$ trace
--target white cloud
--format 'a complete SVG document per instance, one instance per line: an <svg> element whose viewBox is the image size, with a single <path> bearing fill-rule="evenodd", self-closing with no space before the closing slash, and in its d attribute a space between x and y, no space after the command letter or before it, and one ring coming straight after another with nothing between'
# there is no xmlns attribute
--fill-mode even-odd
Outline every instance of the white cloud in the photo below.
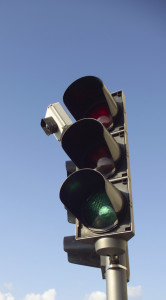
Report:
<svg viewBox="0 0 166 300"><path fill-rule="evenodd" d="M139 286L131 287L133 286L128 286L128 297L133 298L140 298L142 294L142 288L140 284Z"/></svg>
<svg viewBox="0 0 166 300"><path fill-rule="evenodd" d="M46 291L42 294L38 294L30 293L32 294L27 294L23 300L56 300L56 293L55 289L48 289L50 290ZM140 284L139 286L131 287L133 286L128 286L128 297L137 299L141 297L142 293L142 288ZM90 294L85 296L84 300L106 300L106 294L103 292L99 291L95 291ZM0 300L15 300L15 299L11 293L4 293L0 292ZM8 289L12 287L11 286L10 284L6 284L6 289L8 286Z"/></svg>
<svg viewBox="0 0 166 300"><path fill-rule="evenodd" d="M55 289L48 289L50 290L46 291L42 294L37 294L31 293L33 294L27 294L24 299L25 300L55 300L56 298L56 293ZM15 299L12 295L11 293L4 293L0 292L0 300L15 300Z"/></svg>
<svg viewBox="0 0 166 300"><path fill-rule="evenodd" d="M0 300L15 300L13 296L9 293L1 293L0 291Z"/></svg>
<svg viewBox="0 0 166 300"><path fill-rule="evenodd" d="M134 286L136 287L129 286L127 287L128 293L128 297L131 298L137 298L137 299L141 297L142 293L142 288L139 284L139 286ZM103 292L99 291L95 291L90 294L85 296L84 300L106 300L106 294Z"/></svg>
<svg viewBox="0 0 166 300"><path fill-rule="evenodd" d="M56 298L56 293L55 289L50 289L42 294L27 294L24 299L25 300L55 300Z"/></svg>
<svg viewBox="0 0 166 300"><path fill-rule="evenodd" d="M85 300L106 300L106 294L104 292L98 291L94 291L96 292L92 292L91 294L85 296Z"/></svg>

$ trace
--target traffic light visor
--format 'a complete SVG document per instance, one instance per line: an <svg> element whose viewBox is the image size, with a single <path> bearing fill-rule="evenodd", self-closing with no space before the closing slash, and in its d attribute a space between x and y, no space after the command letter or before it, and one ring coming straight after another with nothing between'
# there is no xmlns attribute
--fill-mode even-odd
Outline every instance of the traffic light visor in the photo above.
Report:
<svg viewBox="0 0 166 300"><path fill-rule="evenodd" d="M69 176L63 184L60 190L60 198L62 202L76 217L79 220L87 227L93 231L100 232L104 232L109 230L115 227L118 223L118 215L121 211L123 207L123 201L122 196L111 183L107 183L102 175L98 172L90 169L85 169L78 171ZM107 184L110 186L108 188Z"/></svg>
<svg viewBox="0 0 166 300"><path fill-rule="evenodd" d="M121 154L120 148L114 139L108 132L101 123L93 119L83 119L78 121L69 127L64 134L62 138L62 146L64 150L79 169L88 168L96 169L108 178L110 176L115 172L116 167L116 163L119 159Z"/></svg>
<svg viewBox="0 0 166 300"><path fill-rule="evenodd" d="M118 109L117 105L111 94L103 83L99 78L92 76L85 76L73 82L67 89L64 94L63 99L64 103L73 116L77 120L84 118L93 118L99 121L107 128L111 127L113 124L113 117L117 115Z"/></svg>

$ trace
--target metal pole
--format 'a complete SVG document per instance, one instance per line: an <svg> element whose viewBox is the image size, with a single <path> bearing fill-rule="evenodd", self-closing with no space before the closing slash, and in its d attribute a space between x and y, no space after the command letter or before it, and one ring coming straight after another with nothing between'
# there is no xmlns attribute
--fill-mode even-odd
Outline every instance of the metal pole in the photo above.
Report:
<svg viewBox="0 0 166 300"><path fill-rule="evenodd" d="M121 265L117 263L111 263L110 265L110 257L106 257L106 288L107 300L127 300L127 276L126 267Z"/></svg>
<svg viewBox="0 0 166 300"><path fill-rule="evenodd" d="M98 240L97 240L95 244L95 248L96 252L100 255L105 256L106 268L105 279L106 277L106 286L107 300L127 300L127 269L126 264L124 265L121 264L122 259L120 259L122 255L126 254L127 248L127 243L125 240L118 238L102 238Z"/></svg>

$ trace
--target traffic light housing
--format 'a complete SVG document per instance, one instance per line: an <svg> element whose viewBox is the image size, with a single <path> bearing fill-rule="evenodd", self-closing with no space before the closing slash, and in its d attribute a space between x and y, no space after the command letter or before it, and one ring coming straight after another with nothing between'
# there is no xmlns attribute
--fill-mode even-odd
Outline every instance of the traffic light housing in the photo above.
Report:
<svg viewBox="0 0 166 300"><path fill-rule="evenodd" d="M69 176L63 184L60 190L60 199L65 206L76 218L76 239L90 242L102 237L107 236L120 237L124 239L129 240L134 234L133 210L131 188L130 166L129 159L125 98L122 91L111 94L99 78L91 76L86 76L75 81L64 93L64 103L77 121L64 132L61 139L62 146L64 150L76 166L76 171Z"/></svg>

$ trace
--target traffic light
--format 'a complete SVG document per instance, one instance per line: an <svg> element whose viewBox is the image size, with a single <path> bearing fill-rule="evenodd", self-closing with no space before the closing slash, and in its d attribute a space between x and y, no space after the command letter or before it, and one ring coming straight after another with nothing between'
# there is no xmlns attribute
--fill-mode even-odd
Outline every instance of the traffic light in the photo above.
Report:
<svg viewBox="0 0 166 300"><path fill-rule="evenodd" d="M64 131L61 140L62 147L76 167L76 171L71 173L64 182L60 190L60 199L65 206L76 218L76 240L94 241L99 238L107 236L118 237L128 240L134 235L133 208L132 201L130 170L128 144L125 98L122 91L111 94L103 83L99 78L92 76L87 76L77 80L68 87L64 94L64 102L68 109L77 121Z"/></svg>

